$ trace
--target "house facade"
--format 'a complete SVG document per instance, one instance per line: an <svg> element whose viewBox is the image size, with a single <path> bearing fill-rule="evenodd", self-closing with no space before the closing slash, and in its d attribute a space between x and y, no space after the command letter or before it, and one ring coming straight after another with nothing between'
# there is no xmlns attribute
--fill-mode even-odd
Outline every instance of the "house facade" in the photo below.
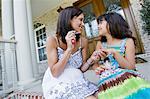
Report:
<svg viewBox="0 0 150 99"><path fill-rule="evenodd" d="M98 35L97 27L96 18L97 17L102 14L110 11L114 11L121 14L129 24L132 31L137 40L136 54L143 58L150 57L150 45L149 47L150 40L150 36L146 34L142 28L142 21L140 16L140 12L142 0L52 0L11 0L1 0L1 25L0 55L0 95L4 95L18 89L23 90L35 85L34 84L38 81L41 81L44 73L48 66L47 61L45 48L46 38L50 35L55 35L58 15L59 14L58 10L61 6L62 8L73 5L79 7L84 11L85 15L85 28L82 34L88 38L89 42L89 46L88 55L92 53L96 45L96 42L99 40ZM46 6L48 2L51 7ZM46 9L40 10L42 9L48 7Z"/></svg>

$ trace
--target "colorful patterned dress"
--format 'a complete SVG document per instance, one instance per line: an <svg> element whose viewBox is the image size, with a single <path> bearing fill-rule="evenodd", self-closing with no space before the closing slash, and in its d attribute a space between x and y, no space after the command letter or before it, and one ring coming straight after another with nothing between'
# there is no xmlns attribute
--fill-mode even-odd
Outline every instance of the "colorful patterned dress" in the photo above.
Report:
<svg viewBox="0 0 150 99"><path fill-rule="evenodd" d="M111 65L111 69L106 70L102 72L99 76L99 81L98 86L99 88L98 99L150 99L150 84L142 78L142 76L137 72L133 70L123 69L120 68L118 63L114 58L112 54L111 54L107 56ZM125 56L125 49L126 39L123 39L120 45L114 46L109 46L105 43L101 44L106 48L113 48L117 50L123 56Z"/></svg>
<svg viewBox="0 0 150 99"><path fill-rule="evenodd" d="M93 94L98 90L97 86L90 82L84 79L83 73L78 68L82 65L82 61L81 48L79 48L78 51L71 55L71 56L66 66L65 67L64 72L57 78L53 77L51 73L49 67L45 73L43 80L42 86L43 88L44 97L47 99L86 99L84 98ZM59 60L62 59L64 51L64 50L59 47L58 48L58 58Z"/></svg>

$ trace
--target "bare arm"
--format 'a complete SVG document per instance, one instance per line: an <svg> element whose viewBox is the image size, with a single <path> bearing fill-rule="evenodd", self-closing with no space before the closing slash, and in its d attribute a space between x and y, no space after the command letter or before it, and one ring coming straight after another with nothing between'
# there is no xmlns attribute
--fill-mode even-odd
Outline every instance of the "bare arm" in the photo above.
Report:
<svg viewBox="0 0 150 99"><path fill-rule="evenodd" d="M49 67L53 76L56 77L57 77L62 73L69 58L71 54L71 52L72 51L68 50L65 51L62 59L58 61L57 50L57 45L56 41L54 37L50 37L47 39L46 48L47 53L48 65Z"/></svg>
<svg viewBox="0 0 150 99"><path fill-rule="evenodd" d="M88 68L88 66L86 66L87 55L88 41L86 38L82 37L81 40L82 38L82 49L83 47L82 51L83 65L81 66L81 70L84 71L86 71Z"/></svg>
<svg viewBox="0 0 150 99"><path fill-rule="evenodd" d="M121 54L114 49L104 49L102 50L108 53L112 53L114 57L122 68L131 69L135 69L135 47L134 42L130 37L129 39L127 39L126 44L125 57L124 57L121 55L119 55Z"/></svg>
<svg viewBox="0 0 150 99"><path fill-rule="evenodd" d="M89 68L90 64L91 66L94 62L93 69L97 67L98 65L98 63L94 61L99 60L99 56L95 55L97 50L98 52L101 47L101 42L98 42L96 48L96 49L91 56L87 61L85 60L84 61L84 63L81 69L83 71L85 71ZM83 55L86 56L86 49ZM87 59L85 58L83 59ZM86 48L87 48L87 47L86 46Z"/></svg>
<svg viewBox="0 0 150 99"><path fill-rule="evenodd" d="M97 51L102 48L102 45L100 41L98 41L96 47L96 51ZM98 67L99 67L99 66L98 62L95 62L92 67L94 70Z"/></svg>
<svg viewBox="0 0 150 99"><path fill-rule="evenodd" d="M134 41L131 39L127 39L126 45L125 58L119 54L119 53L115 51L114 54L114 58L118 61L119 65L123 68L131 69L135 69L135 48Z"/></svg>

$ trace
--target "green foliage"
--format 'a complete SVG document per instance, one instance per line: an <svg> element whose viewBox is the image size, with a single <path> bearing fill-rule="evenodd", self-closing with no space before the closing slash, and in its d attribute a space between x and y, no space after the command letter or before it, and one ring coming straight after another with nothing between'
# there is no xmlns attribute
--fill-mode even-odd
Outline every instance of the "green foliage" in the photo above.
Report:
<svg viewBox="0 0 150 99"><path fill-rule="evenodd" d="M148 0L143 0L142 9L140 10L142 19L144 22L143 24L143 28L146 34L147 32L149 36L150 34L150 1Z"/></svg>

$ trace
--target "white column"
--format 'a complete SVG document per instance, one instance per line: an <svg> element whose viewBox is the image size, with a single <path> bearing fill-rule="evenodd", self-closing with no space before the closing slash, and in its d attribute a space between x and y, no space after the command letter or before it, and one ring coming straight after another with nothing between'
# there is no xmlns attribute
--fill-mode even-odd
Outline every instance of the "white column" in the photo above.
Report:
<svg viewBox="0 0 150 99"><path fill-rule="evenodd" d="M11 0L2 0L1 3L2 9L1 7L2 11L2 15L1 13L2 17L2 35L4 39L10 39L10 37L13 33L14 35L13 22L13 1Z"/></svg>
<svg viewBox="0 0 150 99"><path fill-rule="evenodd" d="M29 35L31 48L32 50L31 49L32 62L32 66L33 64L32 68L33 66L34 77L37 78L39 77L38 67L36 57L36 50L35 45L34 32L33 28L32 15L31 4L31 0L26 0L27 10L28 23Z"/></svg>
<svg viewBox="0 0 150 99"><path fill-rule="evenodd" d="M15 49L15 45L8 43L2 43L5 45L1 45L4 47L1 50L1 54L2 60L1 60L3 64L2 63L2 68L3 86L5 90L6 88L6 90L11 87L11 88L15 87L13 86L17 81L16 64ZM8 40L6 41L10 40L11 36L14 34L14 30L13 15L13 0L1 0L1 7L2 11L1 16L2 14L2 35L3 39ZM4 51L4 52L2 51L3 49Z"/></svg>
<svg viewBox="0 0 150 99"><path fill-rule="evenodd" d="M17 43L17 57L18 69L19 79L19 83L20 85L24 85L29 83L33 81L34 81L32 66L31 50L30 46L29 31L28 24L27 9L26 0L14 0L13 5L14 3L14 22L15 36Z"/></svg>

